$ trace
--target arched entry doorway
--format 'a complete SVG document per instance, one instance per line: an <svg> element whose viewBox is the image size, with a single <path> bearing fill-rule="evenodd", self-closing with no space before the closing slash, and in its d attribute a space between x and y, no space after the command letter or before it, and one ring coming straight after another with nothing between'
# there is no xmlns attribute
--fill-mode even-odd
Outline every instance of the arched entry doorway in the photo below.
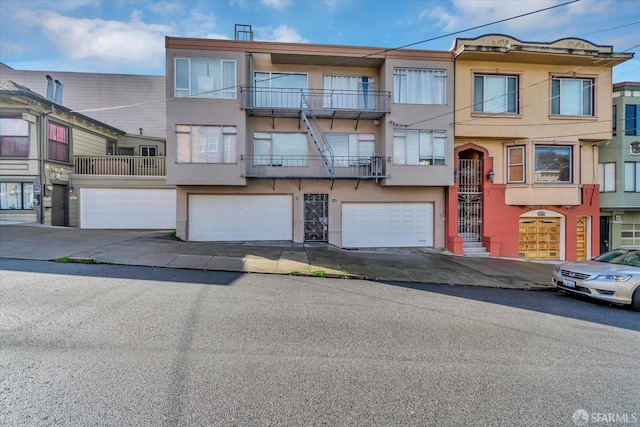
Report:
<svg viewBox="0 0 640 427"><path fill-rule="evenodd" d="M460 152L458 160L458 236L463 237L465 242L478 242L482 241L482 214L483 208L482 203L483 199L482 194L483 175L482 154L479 152L471 149Z"/></svg>

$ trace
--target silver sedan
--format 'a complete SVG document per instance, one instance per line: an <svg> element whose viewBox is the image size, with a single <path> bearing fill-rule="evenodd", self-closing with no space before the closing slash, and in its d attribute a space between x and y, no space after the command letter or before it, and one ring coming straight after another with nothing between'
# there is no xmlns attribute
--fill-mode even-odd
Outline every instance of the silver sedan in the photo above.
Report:
<svg viewBox="0 0 640 427"><path fill-rule="evenodd" d="M607 252L587 261L568 262L556 266L552 274L552 283L559 289L614 303L629 305L636 311L640 311L640 249L634 248L625 248Z"/></svg>

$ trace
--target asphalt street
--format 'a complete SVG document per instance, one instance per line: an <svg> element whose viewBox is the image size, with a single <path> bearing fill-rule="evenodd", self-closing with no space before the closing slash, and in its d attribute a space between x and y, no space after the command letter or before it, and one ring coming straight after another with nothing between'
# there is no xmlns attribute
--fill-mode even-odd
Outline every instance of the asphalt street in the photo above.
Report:
<svg viewBox="0 0 640 427"><path fill-rule="evenodd" d="M542 426L570 426L576 415L615 414L618 420L640 423L640 315L630 310L550 292L362 280L352 280L111 265L91 265L0 259L0 424L4 426L286 425L411 426L513 425Z"/></svg>

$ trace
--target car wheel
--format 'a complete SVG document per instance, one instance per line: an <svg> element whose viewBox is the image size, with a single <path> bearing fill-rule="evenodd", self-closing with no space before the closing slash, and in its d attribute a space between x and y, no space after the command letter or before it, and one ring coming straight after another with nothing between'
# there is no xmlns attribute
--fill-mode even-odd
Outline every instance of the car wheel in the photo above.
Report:
<svg viewBox="0 0 640 427"><path fill-rule="evenodd" d="M640 311L640 287L638 287L634 292L632 296L631 308L635 311Z"/></svg>

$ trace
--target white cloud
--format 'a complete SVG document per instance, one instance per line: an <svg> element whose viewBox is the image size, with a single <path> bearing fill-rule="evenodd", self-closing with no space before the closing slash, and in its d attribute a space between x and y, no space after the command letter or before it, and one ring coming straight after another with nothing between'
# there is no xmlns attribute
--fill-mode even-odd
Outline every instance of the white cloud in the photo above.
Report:
<svg viewBox="0 0 640 427"><path fill-rule="evenodd" d="M559 4L559 0L536 0L520 1L486 0L467 1L463 0L452 0L454 10L450 12L440 7L433 10L429 13L429 17L436 20L438 26L442 27L446 31L453 31L475 26L486 24L547 8ZM564 6L552 10L536 13L499 24L508 31L516 32L518 38L523 38L522 35L529 31L539 31L564 25L571 21L571 15L587 13L581 5L571 8ZM484 27L484 32L492 32L497 26Z"/></svg>
<svg viewBox="0 0 640 427"><path fill-rule="evenodd" d="M298 31L285 25L280 26L275 28L271 27L261 27L256 30L260 36L259 39L265 41L269 41L293 43L309 43L309 40L304 38L300 35Z"/></svg>
<svg viewBox="0 0 640 427"><path fill-rule="evenodd" d="M156 2L147 7L152 11L159 14L165 15L169 15L174 14L178 12L182 12L183 8L181 4L177 2L163 1L159 1L161 2Z"/></svg>
<svg viewBox="0 0 640 427"><path fill-rule="evenodd" d="M107 68L113 68L120 67L124 64L141 67L160 66L164 59L164 35L173 31L172 27L156 24L147 24L139 20L139 14L134 12L130 22L110 21L99 19L75 18L64 16L52 11L29 12L33 22L40 26L44 35L58 48L62 55L71 60L99 62Z"/></svg>
<svg viewBox="0 0 640 427"><path fill-rule="evenodd" d="M280 10L286 8L290 3L291 5L291 0L261 0L261 3L266 6L271 8Z"/></svg>

